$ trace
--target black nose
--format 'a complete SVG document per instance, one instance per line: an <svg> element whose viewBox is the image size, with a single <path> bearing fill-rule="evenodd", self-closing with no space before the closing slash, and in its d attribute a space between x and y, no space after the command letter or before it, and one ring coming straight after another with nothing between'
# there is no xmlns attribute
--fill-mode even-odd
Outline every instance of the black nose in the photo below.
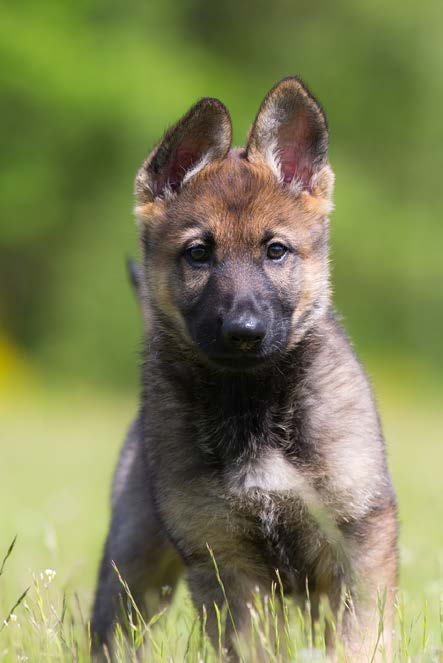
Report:
<svg viewBox="0 0 443 663"><path fill-rule="evenodd" d="M222 332L224 341L226 348L237 351L255 351L259 349L266 332L265 326L262 320L251 315L224 320L222 327Z"/></svg>

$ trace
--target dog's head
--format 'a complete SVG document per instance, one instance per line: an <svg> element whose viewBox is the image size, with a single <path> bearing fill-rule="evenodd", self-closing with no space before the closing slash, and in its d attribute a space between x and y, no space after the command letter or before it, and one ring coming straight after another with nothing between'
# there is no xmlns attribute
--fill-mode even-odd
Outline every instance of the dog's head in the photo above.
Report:
<svg viewBox="0 0 443 663"><path fill-rule="evenodd" d="M328 215L331 209L333 175L327 161L328 134L327 123L321 107L298 78L288 78L277 84L264 99L251 129L245 150L231 150L231 124L228 111L219 100L202 98L166 135L145 161L136 178L136 212L139 222L144 256L142 278L148 304L155 316L181 343L190 344L213 363L230 368L254 367L293 348L325 312L329 304L328 261Z"/></svg>

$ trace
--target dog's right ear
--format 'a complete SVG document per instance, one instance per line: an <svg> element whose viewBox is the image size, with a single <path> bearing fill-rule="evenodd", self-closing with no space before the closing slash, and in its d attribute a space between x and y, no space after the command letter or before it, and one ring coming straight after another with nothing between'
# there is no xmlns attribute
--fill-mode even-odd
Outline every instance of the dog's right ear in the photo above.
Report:
<svg viewBox="0 0 443 663"><path fill-rule="evenodd" d="M295 193L303 191L312 191L315 187L319 173L327 163L328 129L325 115L320 105L298 77L289 77L276 84L264 99L250 133L246 150L247 157L252 163L268 165L274 172L280 182ZM332 170L330 178L332 183Z"/></svg>
<svg viewBox="0 0 443 663"><path fill-rule="evenodd" d="M211 98L203 98L189 110L189 111L177 124L167 131L162 140L150 154L137 174L135 190L137 206L142 206L159 198L168 198L174 195L186 181L207 164L225 157L231 146L232 134L231 120L227 109L219 100Z"/></svg>

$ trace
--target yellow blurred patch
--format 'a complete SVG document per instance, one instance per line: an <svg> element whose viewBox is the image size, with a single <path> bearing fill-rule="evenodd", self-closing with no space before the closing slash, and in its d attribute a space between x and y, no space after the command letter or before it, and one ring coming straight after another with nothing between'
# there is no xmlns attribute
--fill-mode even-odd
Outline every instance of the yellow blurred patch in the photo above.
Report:
<svg viewBox="0 0 443 663"><path fill-rule="evenodd" d="M6 400L13 399L16 392L30 386L34 381L34 372L30 364L14 343L4 334L0 332L0 399L4 404Z"/></svg>

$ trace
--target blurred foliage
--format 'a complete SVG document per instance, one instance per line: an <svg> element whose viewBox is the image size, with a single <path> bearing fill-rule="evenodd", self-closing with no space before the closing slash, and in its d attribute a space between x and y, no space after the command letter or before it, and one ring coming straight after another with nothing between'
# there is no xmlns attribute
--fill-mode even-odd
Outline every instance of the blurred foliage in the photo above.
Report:
<svg viewBox="0 0 443 663"><path fill-rule="evenodd" d="M236 142L241 144L262 98L275 81L294 72L300 74L326 107L331 130L331 160L337 174L336 199L332 238L336 300L348 328L364 352L408 356L435 368L441 368L442 292L442 207L440 186L443 130L443 53L441 0L429 0L422 5L394 0L385 4L378 0L296 1L207 3L202 0L165 0L158 2L79 0L75 3L21 0L0 3L0 72L2 145L0 160L0 333L22 353L51 373L116 384L135 382L139 329L138 312L124 275L124 257L137 253L136 233L131 214L133 177L139 164L167 126L180 117L199 96L219 96L232 112Z"/></svg>

